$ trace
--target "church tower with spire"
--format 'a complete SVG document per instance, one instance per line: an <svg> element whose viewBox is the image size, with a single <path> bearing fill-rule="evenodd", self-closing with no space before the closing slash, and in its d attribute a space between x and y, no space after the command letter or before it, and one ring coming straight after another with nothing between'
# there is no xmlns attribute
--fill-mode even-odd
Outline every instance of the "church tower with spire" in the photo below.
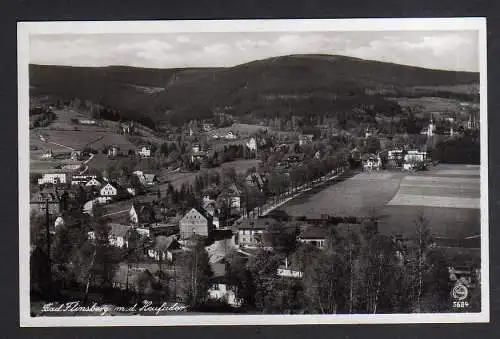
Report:
<svg viewBox="0 0 500 339"><path fill-rule="evenodd" d="M427 131L427 136L429 137L433 136L436 128L434 123L433 120L432 113L430 119L430 120Z"/></svg>

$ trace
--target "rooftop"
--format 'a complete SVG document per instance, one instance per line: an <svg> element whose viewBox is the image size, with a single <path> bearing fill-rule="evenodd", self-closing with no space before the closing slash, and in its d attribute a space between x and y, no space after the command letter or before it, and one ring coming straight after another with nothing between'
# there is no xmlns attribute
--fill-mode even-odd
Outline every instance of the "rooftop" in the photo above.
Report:
<svg viewBox="0 0 500 339"><path fill-rule="evenodd" d="M109 223L108 226L110 226L109 234L110 236L119 237L125 237L127 234L132 228L131 226L121 224L113 223Z"/></svg>
<svg viewBox="0 0 500 339"><path fill-rule="evenodd" d="M155 238L154 244L154 248L156 251L165 252L170 249L177 248L178 244L174 236L166 236L160 235Z"/></svg>
<svg viewBox="0 0 500 339"><path fill-rule="evenodd" d="M325 227L315 226L309 226L300 233L300 238L303 239L325 239L329 230Z"/></svg>
<svg viewBox="0 0 500 339"><path fill-rule="evenodd" d="M268 225L276 224L277 220L273 218L260 218L256 219L245 219L237 221L234 225L236 229L255 229L262 230L266 229Z"/></svg>

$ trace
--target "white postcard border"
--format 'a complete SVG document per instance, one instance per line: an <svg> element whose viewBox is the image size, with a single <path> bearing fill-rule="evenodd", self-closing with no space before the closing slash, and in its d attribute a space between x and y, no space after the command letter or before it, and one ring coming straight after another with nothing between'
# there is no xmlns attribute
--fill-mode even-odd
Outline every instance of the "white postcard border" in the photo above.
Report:
<svg viewBox="0 0 500 339"><path fill-rule="evenodd" d="M182 326L205 325L286 325L309 324L379 324L402 323L447 323L490 322L489 283L489 249L488 167L487 94L486 51L486 18L402 18L400 19L330 19L271 20L165 21L110 21L106 22L90 21L66 22L18 22L18 121L19 217L19 260L20 326L25 327L107 326ZM30 317L29 255L29 126L28 122L29 94L29 34L92 34L121 33L125 34L156 33L246 32L257 32L352 31L436 31L477 30L479 35L480 84L481 192L481 313L390 314L320 315L199 315L194 314L161 316L43 317Z"/></svg>

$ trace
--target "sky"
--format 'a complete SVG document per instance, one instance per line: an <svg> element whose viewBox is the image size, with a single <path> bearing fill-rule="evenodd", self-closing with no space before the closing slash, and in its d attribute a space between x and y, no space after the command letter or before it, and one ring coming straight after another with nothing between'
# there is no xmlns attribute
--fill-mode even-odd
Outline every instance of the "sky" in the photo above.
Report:
<svg viewBox="0 0 500 339"><path fill-rule="evenodd" d="M318 32L262 32L184 33L153 34L149 33L133 34L31 34L30 39L30 63L53 65L84 66L100 66L119 65L156 68L208 67L228 67L255 60L292 54L338 54L366 59L436 69L479 72L478 37L477 31L381 31L376 32L352 31L323 31Z"/></svg>

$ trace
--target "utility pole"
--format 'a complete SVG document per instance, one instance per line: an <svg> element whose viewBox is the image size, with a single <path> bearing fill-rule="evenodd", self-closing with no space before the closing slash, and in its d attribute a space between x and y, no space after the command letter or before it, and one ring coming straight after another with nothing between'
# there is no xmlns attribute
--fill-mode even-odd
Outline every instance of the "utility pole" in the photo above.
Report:
<svg viewBox="0 0 500 339"><path fill-rule="evenodd" d="M49 286L53 285L52 284L52 279L51 246L51 238L50 223L50 219L49 204L59 204L59 201L49 201L49 198L45 198L43 201L30 202L30 204L35 204L39 205L44 204L45 220L46 243L47 266L48 282Z"/></svg>
<svg viewBox="0 0 500 339"><path fill-rule="evenodd" d="M174 294L175 300L177 303L178 298L177 297L177 281L176 268L175 257L173 257L172 264L173 264L174 274Z"/></svg>
<svg viewBox="0 0 500 339"><path fill-rule="evenodd" d="M47 250L47 260L49 279L48 277L49 286L53 285L52 284L52 276L51 255L50 251L51 245L51 236L50 231L49 210L49 203L48 199L46 199L45 204L45 216L46 220L45 221L46 227L47 247L46 252Z"/></svg>

